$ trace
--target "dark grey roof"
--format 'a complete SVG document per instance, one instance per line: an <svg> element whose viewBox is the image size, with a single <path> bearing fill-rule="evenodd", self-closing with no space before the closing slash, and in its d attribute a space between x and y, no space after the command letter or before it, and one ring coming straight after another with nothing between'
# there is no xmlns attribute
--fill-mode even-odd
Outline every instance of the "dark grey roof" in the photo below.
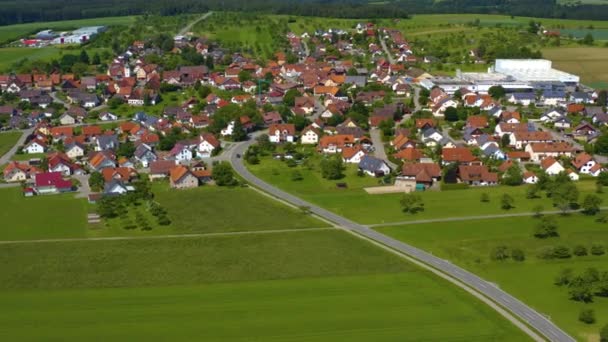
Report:
<svg viewBox="0 0 608 342"><path fill-rule="evenodd" d="M367 155L365 155L361 160L359 164L358 165L359 169L360 169L371 172L381 171L384 166L388 167L388 166L383 160Z"/></svg>

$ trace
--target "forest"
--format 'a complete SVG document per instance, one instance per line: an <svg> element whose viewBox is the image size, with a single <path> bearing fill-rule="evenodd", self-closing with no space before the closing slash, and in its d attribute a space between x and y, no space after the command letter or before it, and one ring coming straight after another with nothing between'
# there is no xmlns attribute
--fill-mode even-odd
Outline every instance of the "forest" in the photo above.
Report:
<svg viewBox="0 0 608 342"><path fill-rule="evenodd" d="M0 0L0 25L6 25L33 22L66 20L99 17L131 15L146 13L164 15L203 12L210 10L257 12L265 13L344 18L407 18L410 14L447 13L488 13L521 16L575 19L608 20L608 5L561 4L554 0L449 0L445 1L431 0L397 0L377 2L366 0L187 0L98 0L94 1L84 0Z"/></svg>

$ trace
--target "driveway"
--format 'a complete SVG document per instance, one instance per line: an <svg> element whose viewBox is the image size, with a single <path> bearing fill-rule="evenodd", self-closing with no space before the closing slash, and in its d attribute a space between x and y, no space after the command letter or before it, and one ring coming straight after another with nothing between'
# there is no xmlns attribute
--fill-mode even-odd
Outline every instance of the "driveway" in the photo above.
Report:
<svg viewBox="0 0 608 342"><path fill-rule="evenodd" d="M376 128L372 128L370 131L370 135L373 145L374 149L373 154L376 158L384 160L391 168L393 170L397 169L397 165L393 163L389 160L384 147L384 143L383 143L380 129Z"/></svg>

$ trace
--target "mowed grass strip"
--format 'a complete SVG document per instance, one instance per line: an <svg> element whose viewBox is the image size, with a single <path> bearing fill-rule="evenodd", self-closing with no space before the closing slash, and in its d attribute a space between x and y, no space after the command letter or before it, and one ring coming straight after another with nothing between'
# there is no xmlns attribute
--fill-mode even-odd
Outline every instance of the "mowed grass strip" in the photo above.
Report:
<svg viewBox="0 0 608 342"><path fill-rule="evenodd" d="M608 255L577 257L559 260L542 260L535 257L543 247L563 245L572 248L579 244L590 248L592 244L602 244L608 248L608 226L580 214L574 214L566 217L558 217L559 238L539 239L533 237L532 232L539 219L528 217L426 224L379 228L379 231L421 248L464 267L490 281L497 283L500 287L546 315L550 316L552 320L576 337L585 340L597 333L603 321L599 319L597 324L587 325L578 321L578 315L582 308L590 308L595 310L596 317L608 317L608 298L595 297L593 303L585 304L570 300L566 289L554 285L554 279L563 268L572 268L577 274L589 267L596 267L600 272L608 270ZM505 261L499 262L490 260L490 251L499 245L522 249L527 257L524 262Z"/></svg>
<svg viewBox="0 0 608 342"><path fill-rule="evenodd" d="M316 278L217 284L191 287L71 290L67 291L12 291L0 293L0 319L5 327L0 333L2 340L43 340L83 341L93 336L100 340L206 340L239 341L248 340L271 341L486 341L524 341L527 337L485 305L478 302L461 290L423 272L359 276Z"/></svg>
<svg viewBox="0 0 608 342"><path fill-rule="evenodd" d="M0 289L42 288L47 289L105 287L136 287L197 284L201 283L307 277L385 273L409 271L413 268L397 257L342 231L328 230L286 233L195 238L181 238L136 240L36 243L0 245Z"/></svg>
<svg viewBox="0 0 608 342"><path fill-rule="evenodd" d="M448 218L530 212L539 204L546 210L555 210L550 199L545 197L531 200L526 198L527 186L507 187L508 186L471 188L463 190L441 191L428 191L420 194L425 204L425 210L415 215L404 214L400 205L401 194L370 195L362 188L378 185L378 180L369 176L357 177L355 166L350 165L345 172L345 179L331 181L322 178L319 170L316 166L311 170L301 166L289 168L281 161L264 158L260 164L246 166L256 175L267 182L304 199L362 224L377 224L425 219ZM577 182L582 198L586 194L595 192L595 184L592 180ZM515 207L509 211L501 209L500 199L503 194L508 194L513 197ZM293 181L291 176L295 169L304 177L302 181ZM487 193L491 199L487 204L480 201L482 193ZM348 189L337 188L336 183L347 183ZM608 203L608 193L599 194L604 199L604 203Z"/></svg>
<svg viewBox="0 0 608 342"><path fill-rule="evenodd" d="M8 132L4 133L0 133L0 156L3 156L5 154L14 146L21 135L21 132Z"/></svg>
<svg viewBox="0 0 608 342"><path fill-rule="evenodd" d="M75 199L73 194L50 195L25 198L20 187L0 189L0 223L0 240L17 240L43 238L85 237L86 233L86 222L87 204L86 199Z"/></svg>

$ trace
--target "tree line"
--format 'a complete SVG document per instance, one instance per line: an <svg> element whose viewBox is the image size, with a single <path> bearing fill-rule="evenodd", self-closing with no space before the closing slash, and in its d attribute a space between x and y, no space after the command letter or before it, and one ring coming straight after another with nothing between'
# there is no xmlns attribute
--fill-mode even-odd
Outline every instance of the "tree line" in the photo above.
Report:
<svg viewBox="0 0 608 342"><path fill-rule="evenodd" d="M446 1L424 0L395 0L380 4L371 3L366 0L251 0L247 1L233 0L176 0L172 1L158 0L100 0L96 1L80 0L0 0L0 25L6 25L33 22L66 20L113 16L136 15L146 13L165 15L171 15L210 11L234 11L342 18L407 18L411 14L450 13L504 14L508 15L571 19L608 20L608 5L560 4L555 0L454 0Z"/></svg>

